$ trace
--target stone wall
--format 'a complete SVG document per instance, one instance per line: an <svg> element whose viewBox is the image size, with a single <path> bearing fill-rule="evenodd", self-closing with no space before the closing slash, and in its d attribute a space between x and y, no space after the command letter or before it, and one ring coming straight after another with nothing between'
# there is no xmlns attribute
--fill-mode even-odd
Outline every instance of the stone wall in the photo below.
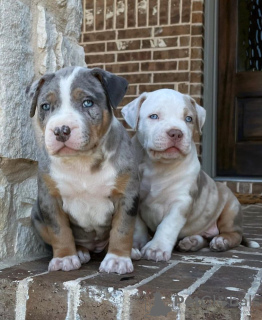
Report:
<svg viewBox="0 0 262 320"><path fill-rule="evenodd" d="M45 254L45 250L36 237L30 225L30 214L32 205L36 199L37 191L36 175L37 171L36 146L29 116L29 106L26 99L25 92L26 87L46 72L52 72L65 66L74 65L85 65L83 49L77 44L81 33L82 17L82 0L0 0L0 6L0 132L0 258L2 264L15 262Z"/></svg>

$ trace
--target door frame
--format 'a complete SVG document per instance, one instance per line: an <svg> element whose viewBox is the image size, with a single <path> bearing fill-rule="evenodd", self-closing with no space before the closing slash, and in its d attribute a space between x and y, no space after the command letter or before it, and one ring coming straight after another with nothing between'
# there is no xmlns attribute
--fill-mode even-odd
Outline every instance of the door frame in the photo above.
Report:
<svg viewBox="0 0 262 320"><path fill-rule="evenodd" d="M262 179L250 178L229 177L217 176L216 169L216 147L217 125L217 104L218 70L217 66L218 58L218 2L220 1L211 0L209 1L205 1L205 15L204 58L204 84L203 105L207 112L205 126L204 124L202 139L202 167L205 172L213 178L220 181L255 182L262 182Z"/></svg>

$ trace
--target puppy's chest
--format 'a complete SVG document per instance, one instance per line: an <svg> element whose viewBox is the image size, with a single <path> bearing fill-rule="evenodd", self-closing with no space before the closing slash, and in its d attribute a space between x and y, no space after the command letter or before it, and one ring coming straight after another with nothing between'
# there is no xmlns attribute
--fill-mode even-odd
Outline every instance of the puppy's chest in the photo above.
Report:
<svg viewBox="0 0 262 320"><path fill-rule="evenodd" d="M51 176L58 188L62 199L64 211L68 213L72 221L76 223L87 231L90 231L97 226L103 226L110 225L114 207L113 202L109 199L112 189L114 188L116 176L116 172L112 165L108 164L105 164L102 169L96 172L92 172L89 164L81 163L77 163L74 165L67 165L55 164L51 165Z"/></svg>

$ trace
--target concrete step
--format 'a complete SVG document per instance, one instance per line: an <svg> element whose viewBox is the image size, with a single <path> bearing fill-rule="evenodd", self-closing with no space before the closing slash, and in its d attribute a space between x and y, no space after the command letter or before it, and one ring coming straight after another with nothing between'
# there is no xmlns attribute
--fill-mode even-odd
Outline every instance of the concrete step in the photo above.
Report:
<svg viewBox="0 0 262 320"><path fill-rule="evenodd" d="M80 270L68 272L47 272L49 258L23 263L19 265L1 270L0 275L0 320L56 320L65 319L69 320L90 319L108 320L121 319L139 320L146 319L190 319L194 320L201 319L243 319L262 320L262 250L246 248L241 246L232 250L222 253L216 253L205 250L195 253L185 253L174 252L171 259L168 263L142 260L134 262L135 271L129 275L106 274L97 272L103 255L94 255L89 263L82 266ZM244 207L245 215L246 234L249 238L262 239L261 229L262 207L256 206Z"/></svg>

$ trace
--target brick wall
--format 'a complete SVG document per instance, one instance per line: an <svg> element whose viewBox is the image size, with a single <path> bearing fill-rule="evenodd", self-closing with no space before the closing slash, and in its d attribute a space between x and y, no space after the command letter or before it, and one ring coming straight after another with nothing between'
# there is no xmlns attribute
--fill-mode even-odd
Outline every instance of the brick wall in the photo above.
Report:
<svg viewBox="0 0 262 320"><path fill-rule="evenodd" d="M99 0L95 1L83 0L84 10L84 20L82 38L82 44L84 48L88 67L100 67L106 70L124 76L130 84L127 94L122 103L124 105L145 91L150 91L162 88L172 88L191 95L199 102L201 102L203 85L203 0L124 0L120 1L108 0ZM116 115L120 117L120 107Z"/></svg>

